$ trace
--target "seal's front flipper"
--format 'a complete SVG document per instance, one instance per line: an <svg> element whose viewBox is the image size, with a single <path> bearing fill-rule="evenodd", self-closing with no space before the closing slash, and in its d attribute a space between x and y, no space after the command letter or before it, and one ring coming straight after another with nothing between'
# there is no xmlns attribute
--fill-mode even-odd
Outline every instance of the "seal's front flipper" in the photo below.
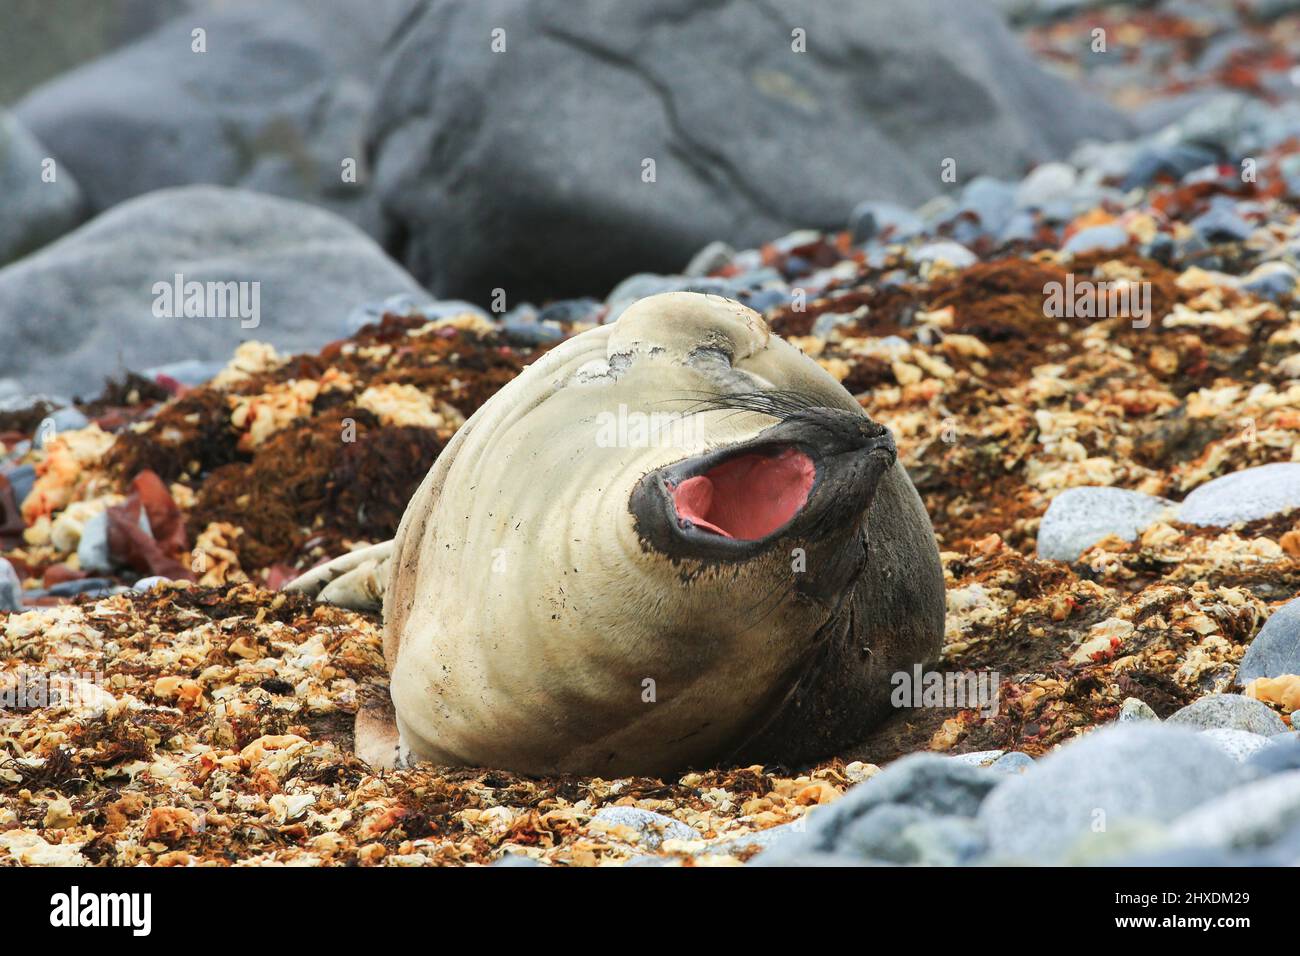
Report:
<svg viewBox="0 0 1300 956"><path fill-rule="evenodd" d="M285 590L297 591L315 597L320 601L356 610L377 610L382 607L389 574L389 562L394 542L390 540L340 556L306 573L285 586Z"/></svg>
<svg viewBox="0 0 1300 956"><path fill-rule="evenodd" d="M404 764L394 709L387 685L368 684L359 690L359 703L354 726L354 751L375 770L394 769Z"/></svg>

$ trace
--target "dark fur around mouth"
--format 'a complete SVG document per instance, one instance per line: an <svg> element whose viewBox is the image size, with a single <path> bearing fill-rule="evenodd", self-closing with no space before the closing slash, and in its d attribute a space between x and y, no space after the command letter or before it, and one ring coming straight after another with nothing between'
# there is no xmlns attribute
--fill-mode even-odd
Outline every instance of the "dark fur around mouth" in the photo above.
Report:
<svg viewBox="0 0 1300 956"><path fill-rule="evenodd" d="M818 542L833 535L853 535L870 503L881 476L896 462L896 452L891 432L865 416L848 410L821 406L813 398L791 391L756 391L709 397L699 402L695 410L722 409L756 412L773 417L777 421L753 439L675 463L644 475L633 491L629 504L643 545L675 560L746 561L781 540ZM792 450L810 458L816 470L804 504L783 525L760 537L736 539L697 526L679 516L672 492L685 480L710 473L739 458L773 457Z"/></svg>

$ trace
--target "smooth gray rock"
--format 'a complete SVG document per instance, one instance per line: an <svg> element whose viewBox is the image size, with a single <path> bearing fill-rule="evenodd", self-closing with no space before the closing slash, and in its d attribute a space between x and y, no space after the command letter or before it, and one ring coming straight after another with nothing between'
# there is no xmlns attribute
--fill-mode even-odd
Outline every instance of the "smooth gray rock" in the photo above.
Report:
<svg viewBox="0 0 1300 956"><path fill-rule="evenodd" d="M76 176L95 213L155 189L194 183L236 186L322 205L374 232L378 214L367 187L370 180L363 140L383 43L412 5L410 0L376 0L360 5L341 0L286 0L273 4L235 0L174 20L123 48L62 75L30 92L16 107L17 114ZM356 182L344 181L344 159L358 163ZM206 30L206 51L196 52L192 30Z"/></svg>
<svg viewBox="0 0 1300 956"><path fill-rule="evenodd" d="M1285 462L1257 466L1215 479L1197 488L1187 495L1178 511L1177 518L1184 523L1201 526L1228 526L1271 516L1300 506L1300 462Z"/></svg>
<svg viewBox="0 0 1300 956"><path fill-rule="evenodd" d="M1200 732L1202 737L1210 741L1238 763L1243 763L1263 750L1275 746L1269 737L1243 730L1228 728L1212 728Z"/></svg>
<svg viewBox="0 0 1300 956"><path fill-rule="evenodd" d="M700 840L700 834L688 825L665 815L633 807L617 806L606 806L596 811L592 818L614 825L630 827L640 833L640 844L650 850L657 850L665 840Z"/></svg>
<svg viewBox="0 0 1300 956"><path fill-rule="evenodd" d="M1134 541L1145 528L1173 511L1175 503L1165 499L1129 490L1110 487L1075 487L1061 492L1053 498L1040 524L1037 543L1037 553L1040 558L1073 562L1088 548L1109 535L1116 535L1126 541Z"/></svg>
<svg viewBox="0 0 1300 956"><path fill-rule="evenodd" d="M783 841L758 856L768 864L786 865L813 852L860 859L890 838L888 834L906 825L947 817L973 817L986 797L1006 776L938 754L918 753L899 759L874 776L848 790L839 800L808 815L805 833Z"/></svg>
<svg viewBox="0 0 1300 956"><path fill-rule="evenodd" d="M1188 729L1144 722L1103 727L1039 760L1033 772L1005 779L981 806L978 817L987 827L992 857L1004 861L1057 862L1072 848L1077 852L1088 835L1104 837L1108 831L1168 821L1231 788L1246 777L1241 767L1208 741Z"/></svg>
<svg viewBox="0 0 1300 956"><path fill-rule="evenodd" d="M74 228L84 218L83 197L71 173L54 162L47 175L45 163L54 157L11 113L0 110L0 195L5 205L0 220L0 266L20 257Z"/></svg>
<svg viewBox="0 0 1300 956"><path fill-rule="evenodd" d="M1072 254L1079 254L1098 250L1115 249L1127 246L1130 241L1126 230L1121 226L1114 224L1106 224L1083 229L1072 236L1063 247L1063 251Z"/></svg>
<svg viewBox="0 0 1300 956"><path fill-rule="evenodd" d="M1279 716L1263 702L1237 694L1209 694L1180 709L1166 720L1166 724L1185 725L1193 728L1206 730L1219 728L1244 731L1265 736L1283 732L1288 729Z"/></svg>
<svg viewBox="0 0 1300 956"><path fill-rule="evenodd" d="M849 824L836 842L832 852L878 862L905 865L956 865L973 861L983 854L987 846L987 840L980 825L967 817L934 815L914 805L888 803L875 806ZM794 849L795 844L787 843L782 848Z"/></svg>
<svg viewBox="0 0 1300 956"><path fill-rule="evenodd" d="M1289 770L1249 783L1206 803L1179 817L1171 826L1169 835L1171 843L1187 846L1242 849L1266 846L1300 823L1300 770Z"/></svg>
<svg viewBox="0 0 1300 956"><path fill-rule="evenodd" d="M0 558L0 611L18 612L22 610L22 583L11 563L4 558Z"/></svg>
<svg viewBox="0 0 1300 956"><path fill-rule="evenodd" d="M0 271L0 371L35 385L95 395L107 375L185 359L226 361L242 340L259 339L293 352L316 348L333 339L352 305L396 292L424 291L372 241L348 222L312 206L243 191L209 186L194 186L156 192L120 205L36 253ZM258 319L155 316L155 284L173 285L179 273L185 282L244 283L249 306L254 289L258 295Z"/></svg>
<svg viewBox="0 0 1300 956"><path fill-rule="evenodd" d="M915 205L940 192L943 159L954 158L963 183L980 174L1016 176L1027 166L1063 154L1083 138L1121 138L1129 126L1123 116L1039 67L991 8L964 0L923 0L902 4L799 0L777 5L703 4L672 0L613 5L593 0L439 0L425 6L387 55L373 128L376 182L394 244L405 262L435 293L483 302L499 286L515 301L598 293L637 269L675 271L709 240L753 247L795 227L838 230L855 202L875 198ZM506 52L492 50L493 29L503 30ZM643 181L646 158L655 161L654 182Z"/></svg>
<svg viewBox="0 0 1300 956"><path fill-rule="evenodd" d="M1275 677L1287 674L1300 674L1300 599L1293 599L1275 610L1249 645L1239 665L1237 682L1243 686L1260 677Z"/></svg>
<svg viewBox="0 0 1300 956"><path fill-rule="evenodd" d="M1125 699L1117 718L1117 723L1126 723L1144 721L1159 721L1158 717L1152 708L1140 699L1130 697Z"/></svg>

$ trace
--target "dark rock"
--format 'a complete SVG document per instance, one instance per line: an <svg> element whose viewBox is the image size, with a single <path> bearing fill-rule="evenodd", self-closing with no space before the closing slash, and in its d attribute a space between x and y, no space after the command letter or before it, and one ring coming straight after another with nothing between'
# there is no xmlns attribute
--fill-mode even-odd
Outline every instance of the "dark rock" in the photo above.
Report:
<svg viewBox="0 0 1300 956"><path fill-rule="evenodd" d="M95 213L155 189L197 183L235 186L321 205L374 233L376 222L363 141L382 44L410 6L407 0L376 0L361 6L341 0L290 0L281 3L225 5L173 21L134 43L36 88L16 108L17 115L75 175ZM206 30L206 52L193 51L193 29ZM360 163L355 182L344 181L344 160Z"/></svg>
<svg viewBox="0 0 1300 956"><path fill-rule="evenodd" d="M752 247L794 227L839 228L854 202L868 197L915 204L941 191L941 163L952 156L964 181L981 174L1011 176L1086 139L1123 136L1124 118L1038 67L993 11L965 0L920 0L907 4L798 1L771 7L664 0L614 7L592 0L489 0L471 5L443 0L426 5L387 56L373 129L375 174L393 249L434 292L482 302L499 286L516 302L591 293L640 268L670 273L711 239ZM792 51L792 30L806 30L807 53ZM499 27L508 52L494 53L489 39ZM642 181L645 159L655 161L655 182Z"/></svg>

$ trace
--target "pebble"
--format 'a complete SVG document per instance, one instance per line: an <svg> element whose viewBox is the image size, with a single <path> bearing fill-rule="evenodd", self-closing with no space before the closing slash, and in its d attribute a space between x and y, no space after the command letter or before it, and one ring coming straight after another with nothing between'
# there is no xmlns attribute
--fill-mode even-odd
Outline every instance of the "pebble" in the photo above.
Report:
<svg viewBox="0 0 1300 956"><path fill-rule="evenodd" d="M1070 164L1058 162L1050 162L1038 165L1018 186L1015 198L1017 206L1024 208L1040 208L1052 201L1066 195L1077 185L1078 177L1075 168Z"/></svg>
<svg viewBox="0 0 1300 956"><path fill-rule="evenodd" d="M920 246L911 252L912 262L918 264L937 261L944 261L957 268L965 268L978 261L978 257L968 249L958 243L950 241L938 241Z"/></svg>
<svg viewBox="0 0 1300 956"><path fill-rule="evenodd" d="M787 860L812 852L855 856L888 839L888 830L902 823L917 823L943 817L973 817L988 794L1006 777L944 756L930 753L918 753L901 758L867 780L850 788L839 800L809 815L806 834L759 854L768 861ZM885 807L892 808L886 812L876 812Z"/></svg>
<svg viewBox="0 0 1300 956"><path fill-rule="evenodd" d="M98 576L60 582L49 587L44 593L56 597L71 597L81 594L95 594L108 591L115 587L114 582L109 579Z"/></svg>
<svg viewBox="0 0 1300 956"><path fill-rule="evenodd" d="M1190 225L1206 242L1215 243L1241 241L1248 238L1254 230L1253 226L1235 212L1222 206L1217 206L1193 220Z"/></svg>
<svg viewBox="0 0 1300 956"><path fill-rule="evenodd" d="M488 319L488 313L481 307L462 300L436 300L428 296L414 293L399 293L381 300L366 302L353 308L344 319L342 329L345 336L352 336L364 326L380 322L385 314L391 314L408 317L419 316L431 321L460 314L472 313Z"/></svg>
<svg viewBox="0 0 1300 956"><path fill-rule="evenodd" d="M1115 249L1129 245L1129 238L1125 228L1116 224L1105 224L1083 229L1072 236L1063 247L1064 253L1079 254L1096 250Z"/></svg>
<svg viewBox="0 0 1300 956"><path fill-rule="evenodd" d="M22 464L4 470L3 474L7 478L14 493L16 502L21 505L34 486L36 476L34 464Z"/></svg>
<svg viewBox="0 0 1300 956"><path fill-rule="evenodd" d="M694 255L684 270L684 275L692 277L699 277L706 276L730 264L736 256L736 250L726 242L716 240L707 244Z"/></svg>
<svg viewBox="0 0 1300 956"><path fill-rule="evenodd" d="M1180 180L1187 174L1216 161L1218 157L1216 152L1205 147L1186 143L1156 144L1149 146L1136 157L1123 180L1122 187L1126 190L1151 185L1159 176L1167 176Z"/></svg>
<svg viewBox="0 0 1300 956"><path fill-rule="evenodd" d="M1269 737L1242 730L1227 728L1213 728L1199 732L1201 736L1215 744L1222 751L1237 762L1242 763L1259 751L1276 746Z"/></svg>
<svg viewBox="0 0 1300 956"><path fill-rule="evenodd" d="M565 337L566 332L560 325L550 322L544 323L540 321L538 311L530 304L524 303L506 313L502 320L502 326L508 338L519 345L534 346L556 341Z"/></svg>
<svg viewBox="0 0 1300 956"><path fill-rule="evenodd" d="M169 583L172 579L159 575L153 575L139 579L132 585L132 589L136 591L147 591L160 584Z"/></svg>
<svg viewBox="0 0 1300 956"><path fill-rule="evenodd" d="M1267 517L1300 506L1300 462L1284 462L1263 465L1242 470L1213 480L1193 490L1184 500L1178 510L1177 519L1184 523L1201 526L1226 526Z"/></svg>
<svg viewBox="0 0 1300 956"><path fill-rule="evenodd" d="M110 573L113 569L113 563L110 556L107 534L107 512L99 512L85 521L77 548L77 555L80 568L88 573Z"/></svg>
<svg viewBox="0 0 1300 956"><path fill-rule="evenodd" d="M1116 535L1126 541L1133 541L1142 530L1173 511L1175 503L1162 498L1124 489L1108 487L1080 487L1064 490L1052 500L1041 522L1038 534L1037 553L1040 558L1073 562L1088 548L1109 535Z"/></svg>
<svg viewBox="0 0 1300 956"><path fill-rule="evenodd" d="M38 449L42 448L46 439L54 437L61 432L79 430L89 426L89 419L75 407L69 406L57 410L42 420L35 431L33 439L34 447Z"/></svg>
<svg viewBox="0 0 1300 956"><path fill-rule="evenodd" d="M1242 280L1241 288L1259 298L1276 301L1292 293L1297 281L1297 273L1294 267L1282 261L1265 262L1258 266Z"/></svg>
<svg viewBox="0 0 1300 956"><path fill-rule="evenodd" d="M950 759L969 766L980 767L1000 773L1019 773L1034 766L1034 759L1019 751L989 750L956 755Z"/></svg>
<svg viewBox="0 0 1300 956"><path fill-rule="evenodd" d="M1286 674L1300 674L1300 599L1293 599L1272 612L1270 616L1249 646L1239 665L1237 683L1243 686L1260 677L1276 677Z"/></svg>
<svg viewBox="0 0 1300 956"><path fill-rule="evenodd" d="M0 611L18 612L22 610L22 583L16 571L8 560L0 558Z"/></svg>
<svg viewBox="0 0 1300 956"><path fill-rule="evenodd" d="M906 207L887 201L867 201L857 205L852 212L848 226L854 244L862 244L881 236L889 229L888 239L892 242L899 242L920 234L924 229L924 223L921 217Z"/></svg>
<svg viewBox="0 0 1300 956"><path fill-rule="evenodd" d="M1202 730L1217 729L1241 730L1266 737L1288 730L1287 726L1275 712L1263 702L1237 694L1209 694L1180 709L1166 720L1166 724L1183 725Z"/></svg>
<svg viewBox="0 0 1300 956"><path fill-rule="evenodd" d="M959 203L959 211L974 213L979 219L981 229L985 232L996 235L1002 231L1016 211L1017 185L988 176L982 175L975 178L963 189Z"/></svg>
<svg viewBox="0 0 1300 956"><path fill-rule="evenodd" d="M650 850L657 850L665 840L700 840L700 835L695 829L684 823L662 814L633 807L619 806L608 806L600 809L593 815L593 819L612 825L629 827L639 834L640 844Z"/></svg>
<svg viewBox="0 0 1300 956"><path fill-rule="evenodd" d="M1160 721L1154 710L1142 700L1130 697L1124 700L1117 718L1117 723L1126 723L1144 721Z"/></svg>
<svg viewBox="0 0 1300 956"><path fill-rule="evenodd" d="M1185 729L1146 722L1107 725L1063 746L1038 762L1034 772L1006 778L981 806L978 817L987 826L992 854L1001 861L1059 862L1072 847L1106 830L1173 820L1184 812L1221 794L1245 778L1245 771L1210 742Z"/></svg>

